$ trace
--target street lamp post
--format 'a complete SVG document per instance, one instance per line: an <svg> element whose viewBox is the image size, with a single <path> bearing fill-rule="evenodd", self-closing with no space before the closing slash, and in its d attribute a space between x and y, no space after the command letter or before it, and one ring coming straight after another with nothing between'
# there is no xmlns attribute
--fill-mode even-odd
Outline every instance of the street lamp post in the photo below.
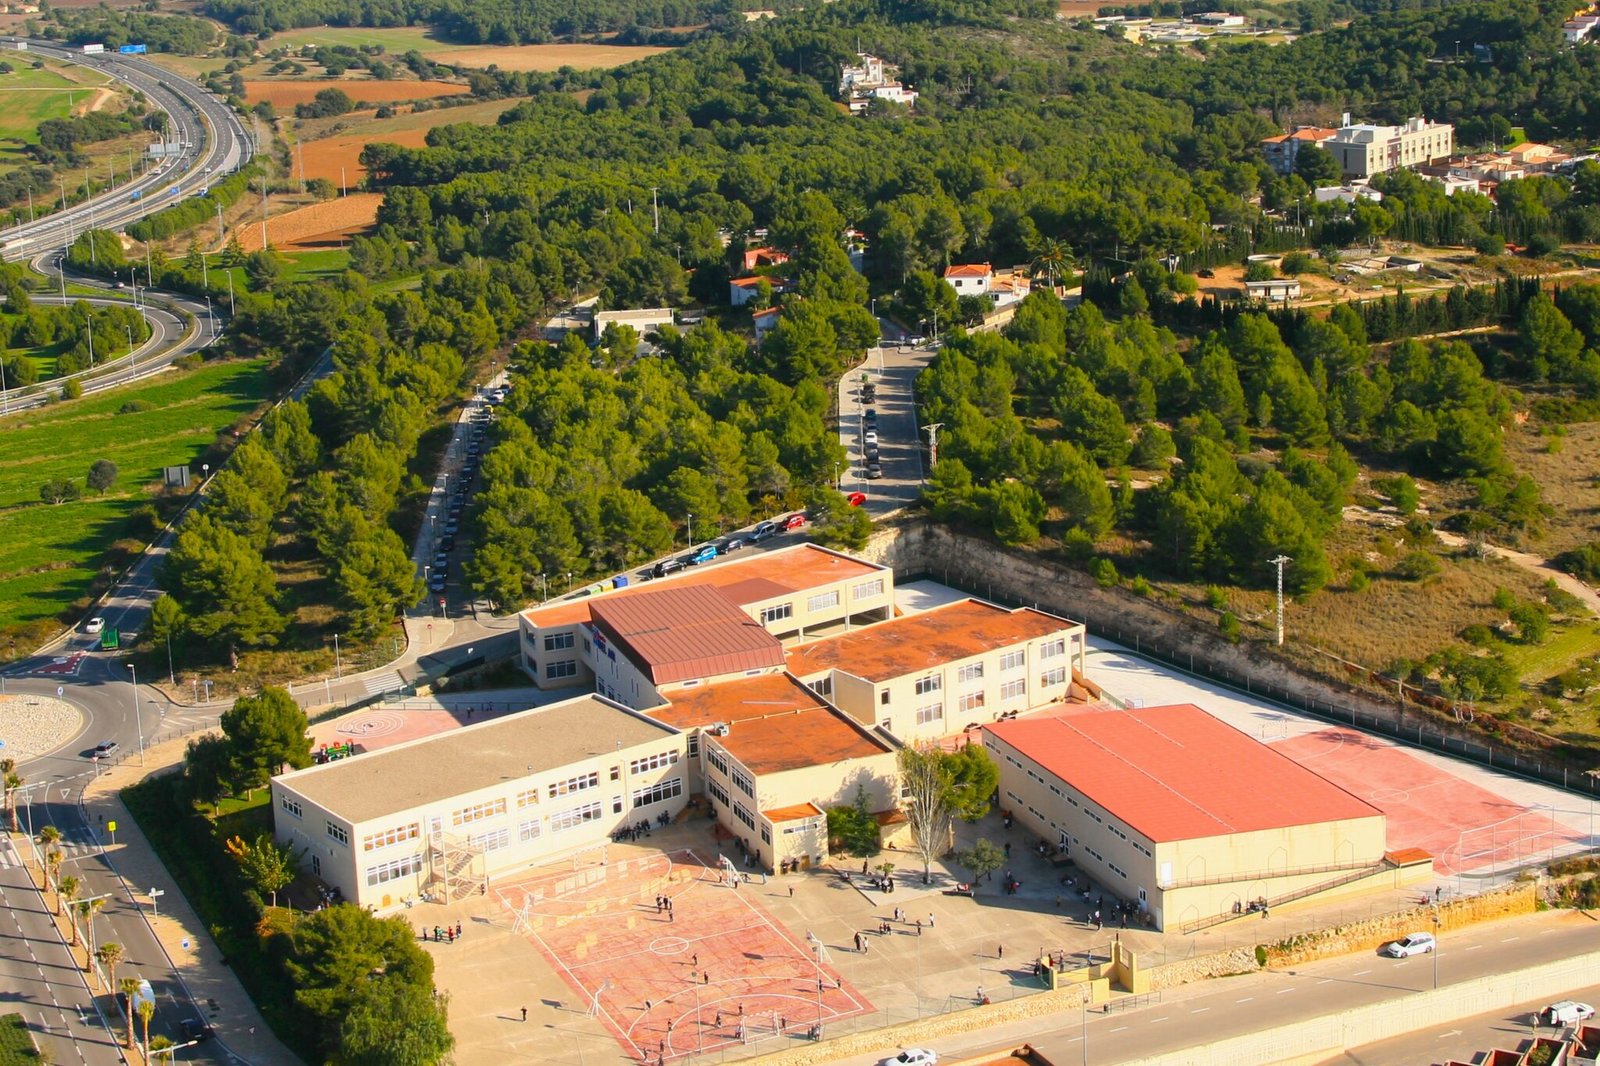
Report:
<svg viewBox="0 0 1600 1066"><path fill-rule="evenodd" d="M692 522L694 517L692 513L686 513L687 525L687 532L688 546L692 551L693 543L693 539L692 530L693 532Z"/></svg>
<svg viewBox="0 0 1600 1066"><path fill-rule="evenodd" d="M169 628L166 639L169 661L169 683L175 687L175 673L171 641L171 633Z"/></svg>
<svg viewBox="0 0 1600 1066"><path fill-rule="evenodd" d="M142 721L137 690L137 678L135 664L129 661L128 666L131 675L132 693L132 701L138 738L141 768L145 765L145 759L142 729Z"/></svg>
<svg viewBox="0 0 1600 1066"><path fill-rule="evenodd" d="M339 635L336 631L334 635L334 647L336 658L336 677L342 678L342 661L340 653L339 640Z"/></svg>
<svg viewBox="0 0 1600 1066"><path fill-rule="evenodd" d="M548 602L548 589L547 574L541 572L540 576L541 584L541 603Z"/></svg>

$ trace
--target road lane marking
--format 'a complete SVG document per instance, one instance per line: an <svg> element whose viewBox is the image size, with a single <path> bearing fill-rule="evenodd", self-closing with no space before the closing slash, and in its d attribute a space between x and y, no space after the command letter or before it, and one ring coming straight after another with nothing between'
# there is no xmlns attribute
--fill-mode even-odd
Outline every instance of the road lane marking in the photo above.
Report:
<svg viewBox="0 0 1600 1066"><path fill-rule="evenodd" d="M1254 997L1246 997L1236 1000L1236 1003L1244 1003L1251 1002Z"/></svg>
<svg viewBox="0 0 1600 1066"><path fill-rule="evenodd" d="M1296 989L1292 987L1278 990L1275 994L1280 994L1278 995L1289 993L1296 991Z"/></svg>
<svg viewBox="0 0 1600 1066"><path fill-rule="evenodd" d="M1357 971L1353 976L1360 977L1358 976L1363 976L1372 972L1372 969L1365 969L1367 970Z"/></svg>
<svg viewBox="0 0 1600 1066"><path fill-rule="evenodd" d="M1120 1026L1112 1029L1108 1032L1114 1033L1124 1031L1129 1027L1127 1026Z"/></svg>
<svg viewBox="0 0 1600 1066"><path fill-rule="evenodd" d="M1505 938L1500 941L1502 943L1510 943L1521 938L1517 936L1513 936L1511 937Z"/></svg>
<svg viewBox="0 0 1600 1066"><path fill-rule="evenodd" d="M1202 1007L1191 1010L1191 1014L1201 1013L1209 1011L1210 1007Z"/></svg>
<svg viewBox="0 0 1600 1066"><path fill-rule="evenodd" d="M1473 944L1461 949L1465 951L1477 950L1484 945L1478 944Z"/></svg>

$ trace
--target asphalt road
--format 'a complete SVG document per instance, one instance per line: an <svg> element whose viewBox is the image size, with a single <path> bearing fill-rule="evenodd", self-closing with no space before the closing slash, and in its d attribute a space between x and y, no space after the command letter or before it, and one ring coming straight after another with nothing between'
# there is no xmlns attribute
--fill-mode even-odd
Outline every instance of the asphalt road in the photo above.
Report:
<svg viewBox="0 0 1600 1066"><path fill-rule="evenodd" d="M840 471L839 486L844 493L859 491L867 495L866 509L876 518L915 501L921 493L924 470L923 439L918 430L914 388L916 377L932 358L935 348L890 345L871 350L865 362L841 378L838 388L839 434L847 453L846 468ZM869 407L876 410L883 478L869 479L865 474L864 411ZM869 405L862 401L861 384L864 376L876 385L875 401Z"/></svg>
<svg viewBox="0 0 1600 1066"><path fill-rule="evenodd" d="M88 226L115 231L188 195L196 195L214 179L247 163L254 153L253 141L239 117L219 97L138 57L113 54L88 56L54 42L28 41L28 50L17 55L41 55L97 69L143 93L151 105L169 115L168 139L193 146L161 166L153 166L133 180L79 204L5 231L0 237L0 257L10 260L29 258L48 248L64 248ZM14 47L15 38L0 36L0 48Z"/></svg>
<svg viewBox="0 0 1600 1066"><path fill-rule="evenodd" d="M1394 960L1370 952L1317 962L1285 971L1267 971L1183 986L1127 1009L1072 1014L1055 1021L1034 1021L980 1030L931 1043L943 1059L958 1060L1029 1042L1051 1061L1105 1066L1201 1046L1225 1038L1291 1024L1297 1020L1387 1002L1432 988L1436 962L1441 985L1505 973L1563 956L1600 951L1600 924L1572 912L1556 912L1479 926L1444 936L1439 954ZM842 1066L867 1066L881 1060L888 1052L842 1060ZM1408 1060L1370 1057L1346 1061L1397 1064Z"/></svg>

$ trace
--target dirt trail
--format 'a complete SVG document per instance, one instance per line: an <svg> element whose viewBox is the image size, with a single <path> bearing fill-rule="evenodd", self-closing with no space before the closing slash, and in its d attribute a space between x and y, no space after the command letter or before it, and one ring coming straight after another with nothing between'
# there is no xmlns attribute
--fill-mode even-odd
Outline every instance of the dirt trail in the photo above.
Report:
<svg viewBox="0 0 1600 1066"><path fill-rule="evenodd" d="M1600 616L1600 593L1575 577L1560 570L1543 557L1491 544L1484 542L1484 548L1488 553L1507 560L1541 577L1551 579L1561 588L1583 601L1595 615ZM1468 540L1460 535L1435 529L1435 534L1442 543L1457 548L1468 546Z"/></svg>

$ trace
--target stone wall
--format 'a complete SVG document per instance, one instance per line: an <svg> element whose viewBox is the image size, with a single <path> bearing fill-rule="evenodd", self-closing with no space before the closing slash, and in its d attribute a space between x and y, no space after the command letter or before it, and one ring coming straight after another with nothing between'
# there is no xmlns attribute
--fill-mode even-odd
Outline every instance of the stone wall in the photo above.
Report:
<svg viewBox="0 0 1600 1066"><path fill-rule="evenodd" d="M1158 991L1212 978L1229 976L1255 971L1259 968L1253 948L1241 947L1155 966L1149 973L1150 991Z"/></svg>
<svg viewBox="0 0 1600 1066"><path fill-rule="evenodd" d="M1286 941L1266 946L1269 967L1292 966L1323 958L1374 951L1383 944L1412 932L1434 930L1434 907L1418 905L1409 909L1295 936ZM1438 932L1444 933L1481 922L1532 913L1537 905L1536 883L1529 879L1478 895L1442 902L1438 907Z"/></svg>

